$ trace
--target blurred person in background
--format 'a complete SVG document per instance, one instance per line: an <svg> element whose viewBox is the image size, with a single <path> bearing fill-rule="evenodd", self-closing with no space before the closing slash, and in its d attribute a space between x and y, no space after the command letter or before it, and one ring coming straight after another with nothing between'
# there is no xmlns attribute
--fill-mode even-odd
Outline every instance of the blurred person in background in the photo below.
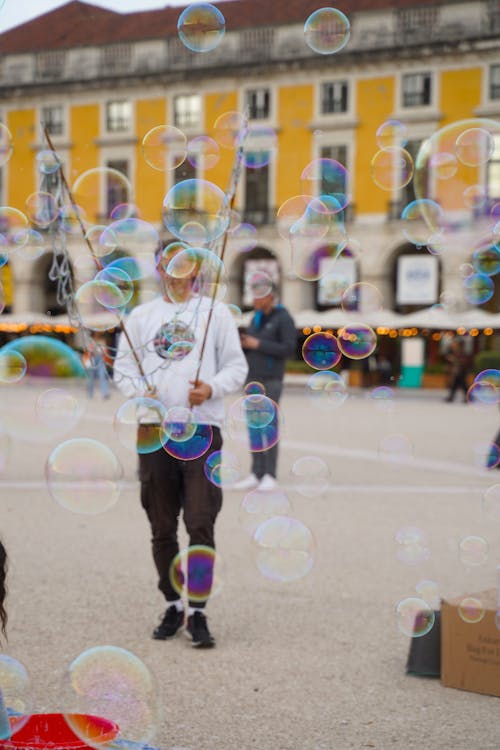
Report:
<svg viewBox="0 0 500 750"><path fill-rule="evenodd" d="M470 360L464 349L463 342L459 339L454 339L451 343L449 351L445 356L446 372L448 376L449 392L445 400L448 402L454 401L457 390L462 391L464 404L467 402L467 393L468 389L467 382L467 377L470 364Z"/></svg>
<svg viewBox="0 0 500 750"><path fill-rule="evenodd" d="M297 337L295 325L290 313L278 302L278 291L275 284L260 280L251 285L254 314L246 331L240 334L241 344L246 356L249 367L247 383L256 382L263 386L265 395L278 404L282 393L286 359L294 356L296 351ZM268 449L252 452L251 474L233 485L234 490L251 490L257 488L263 491L272 491L276 486L278 447L277 443ZM278 422L278 413L273 420Z"/></svg>

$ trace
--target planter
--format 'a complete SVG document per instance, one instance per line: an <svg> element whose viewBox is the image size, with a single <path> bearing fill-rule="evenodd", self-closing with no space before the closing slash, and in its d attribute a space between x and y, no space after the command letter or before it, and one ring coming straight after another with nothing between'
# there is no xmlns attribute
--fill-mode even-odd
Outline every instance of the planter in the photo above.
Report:
<svg viewBox="0 0 500 750"><path fill-rule="evenodd" d="M421 387L426 388L446 389L448 386L448 377L443 373L427 373L423 372Z"/></svg>
<svg viewBox="0 0 500 750"><path fill-rule="evenodd" d="M348 385L352 387L361 387L364 385L363 378L363 373L361 370L351 369L350 368L348 376Z"/></svg>

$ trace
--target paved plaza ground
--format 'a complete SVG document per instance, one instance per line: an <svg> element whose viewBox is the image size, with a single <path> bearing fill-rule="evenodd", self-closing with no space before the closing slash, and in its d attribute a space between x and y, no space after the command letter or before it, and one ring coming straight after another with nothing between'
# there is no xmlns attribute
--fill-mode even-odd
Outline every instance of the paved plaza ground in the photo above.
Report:
<svg viewBox="0 0 500 750"><path fill-rule="evenodd" d="M40 712L63 710L61 684L70 662L85 649L106 643L131 650L151 668L161 689L162 719L152 744L164 750L184 748L200 750L345 750L349 748L469 750L500 749L500 699L441 687L438 680L405 675L409 639L398 630L395 613L396 602L415 593L415 585L424 578L437 581L444 597L494 587L496 566L500 559L500 528L482 513L482 493L500 479L500 472L479 467L482 448L497 433L499 410L444 403L442 391L396 391L393 411L381 410L363 390L353 391L339 409L311 402L300 385L286 387L282 403L284 421L278 480L290 499L293 515L309 527L315 536L315 560L309 575L295 582L277 583L261 576L241 517L243 493L227 490L217 528L218 549L225 562L223 588L208 606L209 622L218 640L215 651L194 651L185 638L159 643L149 636L163 609L150 554L148 525L138 500L135 456L116 441L112 419L122 399L115 391L109 401L88 400L81 385L78 394L86 409L75 430L64 438L45 433L33 410L36 398L48 384L38 382L2 388L0 417L17 428L0 479L2 503L1 531L11 558L9 578L9 642L4 650L24 663L31 675L34 708ZM43 473L47 456L60 440L75 436L95 438L113 448L123 463L126 481L116 506L94 516L72 513L57 505L48 494ZM396 559L394 535L402 526L422 527L430 539L431 557L422 565L408 568ZM322 459L330 470L329 486L323 494L309 497L298 491L293 472L294 461L306 455ZM463 566L458 555L458 541L472 533L489 541L489 562L474 569ZM247 472L248 456L245 445L226 442ZM395 457L383 449L390 435L397 435Z"/></svg>

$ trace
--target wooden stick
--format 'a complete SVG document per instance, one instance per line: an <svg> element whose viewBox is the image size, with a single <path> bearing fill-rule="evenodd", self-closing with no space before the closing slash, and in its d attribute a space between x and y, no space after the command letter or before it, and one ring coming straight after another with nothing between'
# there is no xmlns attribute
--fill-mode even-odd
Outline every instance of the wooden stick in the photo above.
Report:
<svg viewBox="0 0 500 750"><path fill-rule="evenodd" d="M228 227L224 233L222 246L220 255L221 265L218 269L216 279L212 293L210 307L199 356L196 374L194 381L195 387L198 383L209 329L213 314L218 285L220 278L222 266L228 239ZM228 190L230 194L229 206L228 211L233 210L236 196L236 192L237 186L241 172L242 157L244 152L244 145L247 129L247 119L245 118L243 136L241 137L239 146L236 153L231 174L233 184L230 183Z"/></svg>

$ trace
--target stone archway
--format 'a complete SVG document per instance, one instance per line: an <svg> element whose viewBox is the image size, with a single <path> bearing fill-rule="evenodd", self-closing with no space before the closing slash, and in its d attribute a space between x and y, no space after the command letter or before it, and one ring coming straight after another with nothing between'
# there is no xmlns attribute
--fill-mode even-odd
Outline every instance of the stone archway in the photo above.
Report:
<svg viewBox="0 0 500 750"><path fill-rule="evenodd" d="M66 313L66 305L63 300L59 299L58 291L61 273L69 273L72 281L74 277L72 265L68 258L61 255L54 257L52 253L44 253L33 264L30 282L30 307L31 311L53 316Z"/></svg>

